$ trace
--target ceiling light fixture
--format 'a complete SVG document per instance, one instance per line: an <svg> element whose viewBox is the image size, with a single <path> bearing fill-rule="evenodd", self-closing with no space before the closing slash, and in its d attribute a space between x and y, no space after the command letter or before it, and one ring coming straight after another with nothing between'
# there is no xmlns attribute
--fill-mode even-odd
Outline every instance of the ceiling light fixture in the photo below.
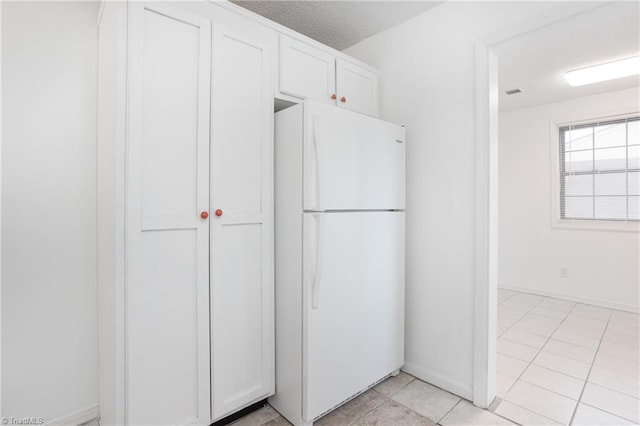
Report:
<svg viewBox="0 0 640 426"><path fill-rule="evenodd" d="M640 56L633 57L593 66L571 71L565 73L565 78L570 86L580 86L593 83L615 79L640 74Z"/></svg>

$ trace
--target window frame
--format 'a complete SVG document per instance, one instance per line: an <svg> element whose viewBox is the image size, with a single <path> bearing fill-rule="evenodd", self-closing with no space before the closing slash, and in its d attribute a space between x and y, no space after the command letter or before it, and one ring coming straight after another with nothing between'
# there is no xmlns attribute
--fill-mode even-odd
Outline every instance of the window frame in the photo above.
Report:
<svg viewBox="0 0 640 426"><path fill-rule="evenodd" d="M640 221L633 220L597 219L574 219L561 217L561 202L560 198L562 195L560 182L562 169L561 165L560 150L560 129L570 126L579 126L640 117L640 111L628 113L568 122L549 122L550 134L551 172L551 225L553 228L608 231L631 232L640 233Z"/></svg>

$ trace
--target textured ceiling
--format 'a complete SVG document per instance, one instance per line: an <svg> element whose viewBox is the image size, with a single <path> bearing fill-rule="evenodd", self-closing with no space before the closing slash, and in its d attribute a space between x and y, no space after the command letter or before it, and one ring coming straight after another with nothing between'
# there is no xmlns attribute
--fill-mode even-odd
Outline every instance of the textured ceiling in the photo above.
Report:
<svg viewBox="0 0 640 426"><path fill-rule="evenodd" d="M323 1L301 0L279 1L260 1L230 0L234 3L318 41L339 50L345 49L372 35L403 22L443 2L441 1Z"/></svg>
<svg viewBox="0 0 640 426"><path fill-rule="evenodd" d="M564 78L564 73L571 70L627 57L638 55L640 50L640 2L619 2L615 1L575 16L497 45L495 49L498 55L499 68L500 106L501 111L521 108L633 87L637 87L640 83L638 76L624 78L577 87L570 87ZM516 88L522 89L522 93L509 96L505 95L504 91Z"/></svg>

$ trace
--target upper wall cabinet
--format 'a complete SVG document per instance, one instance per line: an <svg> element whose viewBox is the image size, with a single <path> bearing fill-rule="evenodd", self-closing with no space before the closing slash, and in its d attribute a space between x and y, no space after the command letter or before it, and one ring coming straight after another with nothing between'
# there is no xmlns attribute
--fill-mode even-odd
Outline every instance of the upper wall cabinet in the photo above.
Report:
<svg viewBox="0 0 640 426"><path fill-rule="evenodd" d="M378 116L378 74L372 71L345 60L337 59L336 64L336 70L337 90L339 97L339 105L347 109L363 113L372 116Z"/></svg>
<svg viewBox="0 0 640 426"><path fill-rule="evenodd" d="M323 50L287 36L280 35L280 55L278 81L280 95L304 99L313 99L373 116L378 116L378 77L376 72L369 68L347 60L337 58L329 49Z"/></svg>
<svg viewBox="0 0 640 426"><path fill-rule="evenodd" d="M334 104L336 98L335 89L336 85L335 78L335 57L329 53L283 35L280 39L280 54L279 87L281 93L296 97L313 99Z"/></svg>

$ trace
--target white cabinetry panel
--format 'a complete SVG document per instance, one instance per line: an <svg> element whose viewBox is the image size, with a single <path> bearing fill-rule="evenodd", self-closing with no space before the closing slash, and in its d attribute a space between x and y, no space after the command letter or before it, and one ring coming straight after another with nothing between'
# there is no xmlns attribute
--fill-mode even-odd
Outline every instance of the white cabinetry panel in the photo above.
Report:
<svg viewBox="0 0 640 426"><path fill-rule="evenodd" d="M279 91L295 97L314 99L332 104L336 102L332 97L335 93L335 57L328 52L318 49L281 34L280 42Z"/></svg>
<svg viewBox="0 0 640 426"><path fill-rule="evenodd" d="M221 210L222 216L212 216L211 229L211 345L213 413L213 421L272 394L274 390L273 260L273 92L268 38L261 40L214 23L212 107L211 210Z"/></svg>
<svg viewBox="0 0 640 426"><path fill-rule="evenodd" d="M208 281L209 223L198 215L209 206L209 119L210 23L176 9L132 3L130 7L131 20L130 63L131 70L130 125L127 204L128 232L126 311L127 329L126 352L127 424L197 424L208 425L210 421L209 358L209 285Z"/></svg>
<svg viewBox="0 0 640 426"><path fill-rule="evenodd" d="M212 287L212 301L215 308L212 312L212 348L214 417L222 417L230 411L267 393L265 389L265 379L270 380L269 365L264 365L263 358L265 339L263 294L264 294L262 271L263 240L262 235L263 228L261 224L223 225L214 234L216 240L214 244L219 250L214 249L213 256L214 269L212 273L217 284ZM218 262L215 256L221 256L225 262Z"/></svg>
<svg viewBox="0 0 640 426"><path fill-rule="evenodd" d="M344 108L373 116L378 116L378 74L373 72L355 64L341 59L337 59L336 66L336 73L338 100L338 105Z"/></svg>
<svg viewBox="0 0 640 426"><path fill-rule="evenodd" d="M338 58L328 50L323 50L282 34L280 34L280 57L278 73L279 91L284 99L290 101L294 99L287 96L305 99L313 99L371 116L378 117L378 75L372 69L354 62Z"/></svg>
<svg viewBox="0 0 640 426"><path fill-rule="evenodd" d="M187 215L192 218L196 217L197 193L195 159L197 155L198 62L199 58L198 45L199 28L146 9L144 14L143 83L142 187L142 216L154 216Z"/></svg>
<svg viewBox="0 0 640 426"><path fill-rule="evenodd" d="M264 47L245 42L242 36L235 35L217 26L214 33L214 61L215 65L213 95L216 102L213 108L213 158L214 202L222 204L227 212L259 212L262 208L262 184L263 170L262 147L264 139L264 131L268 124L263 116L264 106L263 91L266 81L264 74L269 65L266 61Z"/></svg>
<svg viewBox="0 0 640 426"><path fill-rule="evenodd" d="M195 229L147 231L142 233L141 250L140 282L131 282L128 291L129 316L128 320L129 361L128 365L129 415L129 424L181 424L190 423L198 419L198 394L199 374L196 361L198 356L198 284L197 267L198 235Z"/></svg>

